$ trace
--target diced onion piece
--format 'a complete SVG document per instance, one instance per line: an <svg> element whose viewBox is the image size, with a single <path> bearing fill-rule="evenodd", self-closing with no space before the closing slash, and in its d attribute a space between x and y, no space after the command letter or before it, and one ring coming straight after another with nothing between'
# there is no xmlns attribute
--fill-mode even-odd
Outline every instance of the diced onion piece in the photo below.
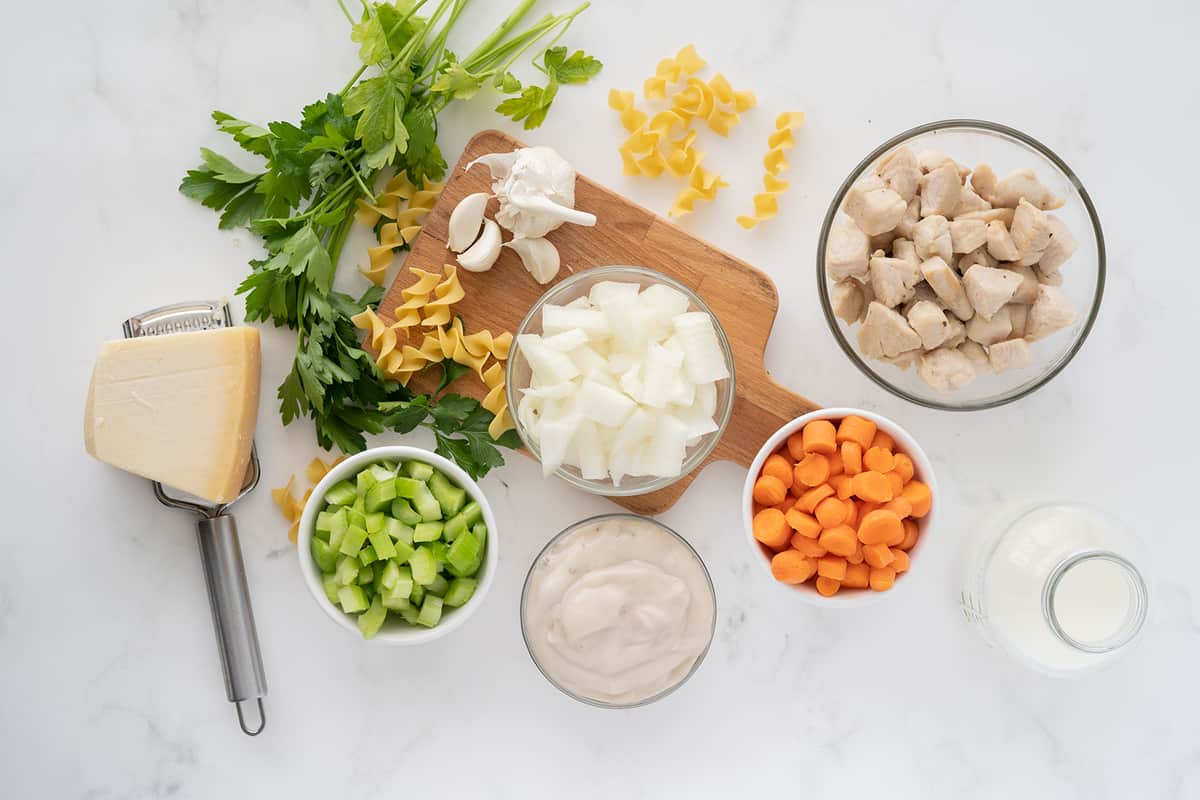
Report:
<svg viewBox="0 0 1200 800"><path fill-rule="evenodd" d="M566 353L568 353L578 347L586 345L588 338L587 334L581 329L572 329L548 336L544 336L543 340L547 347Z"/></svg>
<svg viewBox="0 0 1200 800"><path fill-rule="evenodd" d="M696 384L711 382L729 377L723 354L718 341L711 317L703 312L689 312L678 316L674 320L675 335L684 353L684 370L689 380Z"/></svg>
<svg viewBox="0 0 1200 800"><path fill-rule="evenodd" d="M584 377L589 377L596 371L607 371L608 360L589 345L583 345L570 351L569 356Z"/></svg>
<svg viewBox="0 0 1200 800"><path fill-rule="evenodd" d="M570 380L579 374L579 370L566 354L547 346L541 336L534 334L524 334L518 338L518 346L529 364L535 378L540 384L551 384L562 383Z"/></svg>
<svg viewBox="0 0 1200 800"><path fill-rule="evenodd" d="M714 383L708 383L695 386L695 405L699 410L699 412L711 418L716 413L717 393L717 389Z"/></svg>
<svg viewBox="0 0 1200 800"><path fill-rule="evenodd" d="M623 302L631 304L637 301L640 289L639 285L635 283L610 281L601 281L591 287L587 299L594 305L602 307L613 302Z"/></svg>
<svg viewBox="0 0 1200 800"><path fill-rule="evenodd" d="M591 480L602 480L608 477L608 462L605 451L605 447L596 424L590 420L584 418L577 427L572 442L575 452L578 457L578 464L582 477Z"/></svg>
<svg viewBox="0 0 1200 800"><path fill-rule="evenodd" d="M544 418L539 421L539 439L538 444L543 476L549 476L564 462L567 450L571 440L573 424L565 418L548 419Z"/></svg>
<svg viewBox="0 0 1200 800"><path fill-rule="evenodd" d="M580 328L591 338L601 338L609 335L608 325L604 313L598 309L548 305L543 307L542 324L544 335L551 335Z"/></svg>
<svg viewBox="0 0 1200 800"><path fill-rule="evenodd" d="M652 341L647 348L645 358L640 402L655 408L663 408L670 402L677 383L683 383L679 378L684 355L678 351L670 350Z"/></svg>
<svg viewBox="0 0 1200 800"><path fill-rule="evenodd" d="M637 406L636 402L620 391L588 378L581 383L575 396L575 409L585 418L603 425L616 427L622 425Z"/></svg>
<svg viewBox="0 0 1200 800"><path fill-rule="evenodd" d="M689 429L688 425L679 419L668 414L659 414L654 435L649 445L645 448L642 469L646 474L659 477L672 477L681 474L686 452Z"/></svg>
<svg viewBox="0 0 1200 800"><path fill-rule="evenodd" d="M635 401L639 403L645 403L643 396L644 392L642 374L642 366L638 364L632 367L621 374L618 382L623 392Z"/></svg>

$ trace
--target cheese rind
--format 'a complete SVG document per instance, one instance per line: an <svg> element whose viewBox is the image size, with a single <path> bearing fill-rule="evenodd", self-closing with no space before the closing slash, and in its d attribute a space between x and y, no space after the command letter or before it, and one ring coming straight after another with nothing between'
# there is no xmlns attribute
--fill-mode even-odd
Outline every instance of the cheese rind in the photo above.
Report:
<svg viewBox="0 0 1200 800"><path fill-rule="evenodd" d="M85 447L98 460L216 503L230 502L240 494L249 462L257 414L261 369L258 330L244 326L105 342L98 354L87 397L84 424Z"/></svg>

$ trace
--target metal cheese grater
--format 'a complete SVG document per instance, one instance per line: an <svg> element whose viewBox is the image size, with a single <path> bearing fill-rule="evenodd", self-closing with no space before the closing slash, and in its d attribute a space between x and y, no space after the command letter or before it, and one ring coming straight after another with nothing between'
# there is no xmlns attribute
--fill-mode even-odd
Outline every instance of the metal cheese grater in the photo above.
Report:
<svg viewBox="0 0 1200 800"><path fill-rule="evenodd" d="M227 511L230 505L254 489L260 480L260 466L256 452L253 448L247 474L241 493L230 503L216 505L183 493L171 494L157 481L153 482L154 495L163 505L195 512L198 516L196 527L228 700L235 703L240 728L248 735L255 736L263 730L266 722L262 699L267 690L235 520ZM132 317L123 323L125 338L131 338L231 327L233 323L228 305L219 301L201 301L163 306ZM258 720L255 727L248 726L242 705L252 701L257 705Z"/></svg>

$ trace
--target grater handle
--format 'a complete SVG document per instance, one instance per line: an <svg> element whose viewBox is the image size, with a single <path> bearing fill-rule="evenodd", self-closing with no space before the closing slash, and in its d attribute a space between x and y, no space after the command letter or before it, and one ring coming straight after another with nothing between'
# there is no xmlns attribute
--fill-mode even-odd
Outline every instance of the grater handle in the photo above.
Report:
<svg viewBox="0 0 1200 800"><path fill-rule="evenodd" d="M257 735L266 726L261 699L268 693L235 520L231 514L221 514L211 518L202 518L197 521L197 532L218 648L223 669L228 700L237 704L238 722L247 735ZM244 707L257 706L257 722L250 726L245 719Z"/></svg>

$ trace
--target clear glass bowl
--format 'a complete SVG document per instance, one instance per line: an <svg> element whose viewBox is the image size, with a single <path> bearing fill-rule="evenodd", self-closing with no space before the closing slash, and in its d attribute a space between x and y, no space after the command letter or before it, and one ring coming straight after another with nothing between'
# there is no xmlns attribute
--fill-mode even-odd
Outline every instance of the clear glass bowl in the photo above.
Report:
<svg viewBox="0 0 1200 800"><path fill-rule="evenodd" d="M1105 246L1099 219L1090 197L1076 175L1058 155L1032 137L1006 126L982 120L952 119L925 124L891 138L869 153L846 178L831 202L820 233L816 260L819 295L825 316L838 345L866 376L892 393L926 407L958 411L979 410L1003 405L1032 393L1056 376L1080 349L1091 330L1100 307L1106 276ZM998 374L983 374L961 389L943 394L928 386L911 367L907 370L859 355L856 337L859 322L852 326L834 315L829 294L832 284L825 272L826 248L832 225L843 216L840 210L849 188L886 154L901 145L909 145L916 153L929 148L940 151L969 168L985 161L1002 177L1015 169L1030 167L1047 187L1067 201L1063 207L1052 212L1067 224L1078 243L1076 252L1062 268L1063 289L1078 315L1074 324L1032 345L1032 365Z"/></svg>
<svg viewBox="0 0 1200 800"><path fill-rule="evenodd" d="M688 450L680 474L672 477L643 477L625 476L618 487L610 479L596 480L584 478L578 468L563 464L554 473L574 486L594 494L606 496L633 496L652 492L673 484L701 464L719 441L727 426L734 406L736 379L733 355L728 339L717 317L693 290L676 280L654 270L631 266L604 266L582 271L556 284L536 301L519 325L510 350L506 371L506 390L508 405L518 434L526 448L540 460L539 448L521 422L517 410L522 391L529 387L533 374L518 345L522 334L540 334L542 330L542 308L546 305L563 305L589 293L592 286L603 281L636 283L644 289L655 284L665 284L684 294L689 300L689 310L707 312L711 318L729 375L728 379L718 382L715 417L718 429L706 435Z"/></svg>
<svg viewBox="0 0 1200 800"><path fill-rule="evenodd" d="M542 549L532 563L523 586L520 611L522 636L531 659L546 679L564 694L580 702L597 707L623 709L640 707L658 701L675 691L694 675L707 656L715 633L716 621L716 596L711 577L701 557L685 539L669 527L656 520L629 513L616 513L591 517L572 524L553 537ZM527 624L527 604L529 597L531 581L547 553L558 543L578 531L592 525L611 520L631 520L652 525L671 536L683 546L703 573L708 590L707 599L712 609L712 621L703 650L698 654L689 670L670 686L648 697L630 703L612 703L580 695L563 686L539 660L531 644ZM699 602L702 598L693 598L693 602Z"/></svg>

